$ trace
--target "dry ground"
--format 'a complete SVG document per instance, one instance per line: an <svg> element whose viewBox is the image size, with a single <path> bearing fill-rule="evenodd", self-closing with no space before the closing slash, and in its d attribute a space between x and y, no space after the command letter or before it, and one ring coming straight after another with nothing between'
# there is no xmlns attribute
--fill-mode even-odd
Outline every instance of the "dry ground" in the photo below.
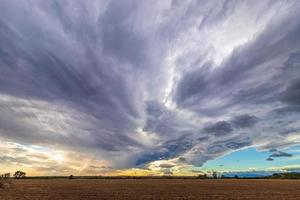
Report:
<svg viewBox="0 0 300 200"><path fill-rule="evenodd" d="M209 199L263 199L267 200L278 199L300 199L300 180L224 180L170 179L124 179L126 180L114 179L82 180L78 179L72 180L63 179L61 180L58 179L54 180L14 180L12 188L6 189L0 189L0 200L20 199L33 200L44 200L48 199L61 200L87 200L91 199L112 200L145 200L168 199L176 200Z"/></svg>

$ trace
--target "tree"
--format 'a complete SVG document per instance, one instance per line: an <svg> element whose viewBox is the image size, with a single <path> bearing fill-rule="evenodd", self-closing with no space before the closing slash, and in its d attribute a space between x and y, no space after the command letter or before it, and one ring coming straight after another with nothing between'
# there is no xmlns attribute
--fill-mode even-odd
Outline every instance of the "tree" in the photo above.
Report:
<svg viewBox="0 0 300 200"><path fill-rule="evenodd" d="M0 175L0 188L10 187L11 183L9 177L10 179L10 173L7 173Z"/></svg>
<svg viewBox="0 0 300 200"><path fill-rule="evenodd" d="M74 177L75 176L71 175L70 174L69 179L73 179Z"/></svg>
<svg viewBox="0 0 300 200"><path fill-rule="evenodd" d="M222 180L223 179L224 179L228 178L224 175L221 175Z"/></svg>
<svg viewBox="0 0 300 200"><path fill-rule="evenodd" d="M26 175L26 173L22 171L17 171L14 173L14 177L17 179L20 179L25 177Z"/></svg>
<svg viewBox="0 0 300 200"><path fill-rule="evenodd" d="M205 174L201 174L197 176L199 177L197 178L202 179L207 179L207 175Z"/></svg>
<svg viewBox="0 0 300 200"><path fill-rule="evenodd" d="M214 179L217 179L218 177L218 175L216 171L213 171L212 175Z"/></svg>

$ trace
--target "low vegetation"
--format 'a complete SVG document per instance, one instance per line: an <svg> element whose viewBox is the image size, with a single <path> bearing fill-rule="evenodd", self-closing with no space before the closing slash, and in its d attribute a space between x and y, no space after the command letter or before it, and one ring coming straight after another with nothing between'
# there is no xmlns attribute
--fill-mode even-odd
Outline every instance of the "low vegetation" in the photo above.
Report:
<svg viewBox="0 0 300 200"><path fill-rule="evenodd" d="M293 172L291 173L275 173L272 175L266 178L277 179L300 179L300 173L298 172Z"/></svg>

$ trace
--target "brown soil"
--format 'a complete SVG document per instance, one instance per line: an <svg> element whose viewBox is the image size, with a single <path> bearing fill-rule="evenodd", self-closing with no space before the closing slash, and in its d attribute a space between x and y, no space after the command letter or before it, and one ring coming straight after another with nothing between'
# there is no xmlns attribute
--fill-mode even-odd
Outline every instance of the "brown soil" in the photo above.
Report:
<svg viewBox="0 0 300 200"><path fill-rule="evenodd" d="M14 180L13 185L9 188L0 189L0 200L7 200L15 199L24 200L44 200L48 199L61 200L87 200L91 199L112 200L153 200L162 199L183 200L206 199L211 199L215 200L222 199L262 199L266 200L281 199L300 199L300 180L214 180L180 179L112 179L84 180L77 179L73 180L62 179L42 180L31 180Z"/></svg>

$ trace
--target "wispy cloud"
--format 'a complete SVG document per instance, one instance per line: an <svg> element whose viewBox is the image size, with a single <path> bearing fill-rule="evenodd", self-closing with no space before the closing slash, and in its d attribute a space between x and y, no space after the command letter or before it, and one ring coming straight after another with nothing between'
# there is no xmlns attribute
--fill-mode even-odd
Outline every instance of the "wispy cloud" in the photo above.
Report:
<svg viewBox="0 0 300 200"><path fill-rule="evenodd" d="M239 149L251 146L264 150L276 148L270 158L286 156L280 149L300 142L296 137L300 129L299 75L300 55L300 28L299 17L300 3L296 1L258 1L254 3L245 1L187 1L169 0L156 2L131 0L121 1L102 0L98 1L57 1L27 1L7 0L0 3L0 138L21 145L21 149L5 146L3 150L18 154L1 158L7 163L28 164L29 154L23 151L25 146L41 146L49 152L61 151L64 156L51 161L48 169L39 158L44 150L36 150L32 155L32 165L39 171L56 171L60 173L76 165L76 160L86 160L76 171L94 173L112 169L118 170L136 167L142 168L156 161L164 161L176 166L187 165L201 165L207 161ZM65 160L59 163L60 158Z"/></svg>

